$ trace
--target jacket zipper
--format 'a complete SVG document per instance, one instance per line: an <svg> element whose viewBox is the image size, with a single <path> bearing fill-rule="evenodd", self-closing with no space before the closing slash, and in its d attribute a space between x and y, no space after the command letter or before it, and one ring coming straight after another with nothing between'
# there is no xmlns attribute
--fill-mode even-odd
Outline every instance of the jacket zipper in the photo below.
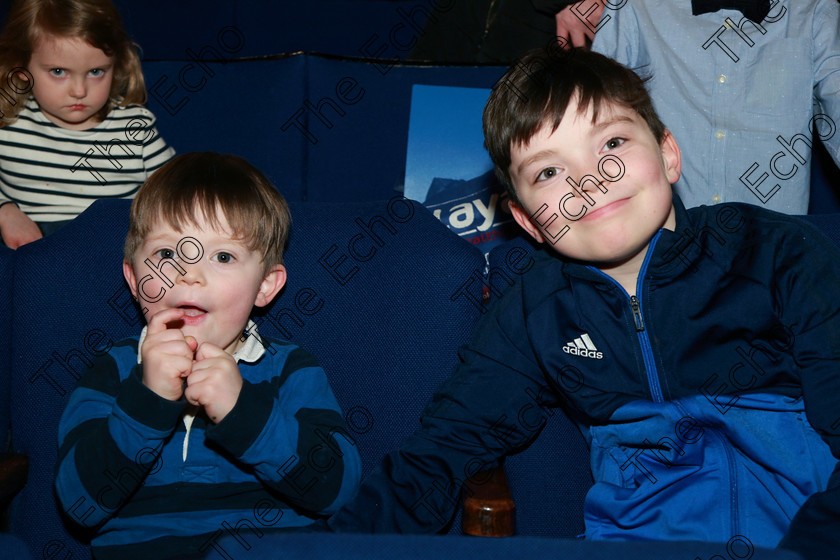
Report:
<svg viewBox="0 0 840 560"><path fill-rule="evenodd" d="M643 282L650 259L662 230L660 230L654 236L651 241L637 279L637 286L636 291L639 296L630 296L624 288L609 276L596 268L589 266L589 268L596 271L606 277L617 286L628 299L635 325L637 338L641 348L644 365L650 393L654 402L661 403L665 400L662 391L650 341L644 322L642 304Z"/></svg>
<svg viewBox="0 0 840 560"><path fill-rule="evenodd" d="M717 441L719 446L723 451L725 462L727 466L727 473L729 478L730 496L729 504L730 508L730 530L732 535L737 535L741 534L740 513L740 508L738 496L738 489L739 483L734 454L731 447L723 436L715 429L705 426L704 427L710 435ZM673 405L682 413L684 417L690 416L689 411L676 400Z"/></svg>
<svg viewBox="0 0 840 560"><path fill-rule="evenodd" d="M715 430L710 430L710 433L719 441L724 453L728 469L730 492L730 523L732 534L736 535L740 534L739 504L738 501L738 481L736 468L732 450L722 435Z"/></svg>
<svg viewBox="0 0 840 560"><path fill-rule="evenodd" d="M648 334L645 328L642 316L642 304L641 299L636 296L630 296L630 303L636 323L636 332L641 348L649 387L653 401L659 403L664 402L664 398L656 369L652 348ZM641 293L641 283L647 263L646 259L639 276L639 284L637 287L637 293Z"/></svg>
<svg viewBox="0 0 840 560"><path fill-rule="evenodd" d="M617 285L628 299L633 316L637 335L641 348L649 387L653 401L659 403L664 402L661 386L656 368L651 345L644 322L641 297L630 296L619 283L601 271L589 265L589 268L598 272ZM737 473L732 450L721 435L714 430L710 431L720 442L728 469L730 490L730 523L733 534L737 535L740 531L739 507L737 491L738 487ZM642 287L649 261L661 232L661 229L652 239L638 277L636 291L640 296L643 292Z"/></svg>

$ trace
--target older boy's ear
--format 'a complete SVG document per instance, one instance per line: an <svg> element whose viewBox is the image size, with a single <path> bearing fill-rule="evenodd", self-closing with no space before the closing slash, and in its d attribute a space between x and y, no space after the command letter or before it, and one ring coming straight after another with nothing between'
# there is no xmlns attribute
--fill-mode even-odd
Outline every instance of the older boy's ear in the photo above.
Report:
<svg viewBox="0 0 840 560"><path fill-rule="evenodd" d="M260 285L259 291L256 296L254 305L258 307L263 307L269 304L284 286L287 278L285 266L278 264L272 267L265 275Z"/></svg>
<svg viewBox="0 0 840 560"><path fill-rule="evenodd" d="M520 227L526 231L533 239L539 243L543 243L545 239L538 227L532 221L528 212L513 200L509 200L509 206L514 219Z"/></svg>
<svg viewBox="0 0 840 560"><path fill-rule="evenodd" d="M669 130L665 130L662 142L660 147L663 159L665 165L666 175L669 181L672 185L678 181L681 175L681 153L678 145L674 137Z"/></svg>
<svg viewBox="0 0 840 560"><path fill-rule="evenodd" d="M124 277L135 300L138 299L136 277L134 273L133 268L127 261L123 261L123 271Z"/></svg>

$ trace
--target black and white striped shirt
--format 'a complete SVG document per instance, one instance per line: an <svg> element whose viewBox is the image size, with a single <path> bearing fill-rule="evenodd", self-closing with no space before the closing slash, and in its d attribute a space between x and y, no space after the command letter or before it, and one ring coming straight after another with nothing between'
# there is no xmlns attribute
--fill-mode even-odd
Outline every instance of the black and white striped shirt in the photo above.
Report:
<svg viewBox="0 0 840 560"><path fill-rule="evenodd" d="M29 97L16 122L0 129L0 204L12 200L35 222L51 222L72 219L98 198L132 198L145 179L174 155L174 151L160 136L155 126L156 119L150 111L139 105L114 108L105 120L93 128L80 131L61 128L45 118L34 98Z"/></svg>

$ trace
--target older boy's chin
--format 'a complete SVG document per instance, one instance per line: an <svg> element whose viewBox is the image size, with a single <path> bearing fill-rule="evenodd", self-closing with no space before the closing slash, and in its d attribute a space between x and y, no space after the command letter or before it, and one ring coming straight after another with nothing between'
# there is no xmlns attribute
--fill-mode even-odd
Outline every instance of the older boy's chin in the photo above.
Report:
<svg viewBox="0 0 840 560"><path fill-rule="evenodd" d="M649 240L637 243L628 243L626 238L618 237L610 240L601 239L601 243L594 247L579 247L571 249L560 244L552 246L553 250L563 258L598 267L606 266L611 267L620 265L635 258L646 251L649 245Z"/></svg>

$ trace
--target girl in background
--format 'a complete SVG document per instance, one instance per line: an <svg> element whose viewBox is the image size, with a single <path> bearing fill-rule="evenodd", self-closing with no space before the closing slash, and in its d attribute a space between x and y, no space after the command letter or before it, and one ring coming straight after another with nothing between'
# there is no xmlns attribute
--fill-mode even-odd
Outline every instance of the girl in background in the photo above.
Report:
<svg viewBox="0 0 840 560"><path fill-rule="evenodd" d="M138 52L123 28L118 12L110 0L16 0L0 35L0 234L5 245L15 248L56 230L87 208L95 199L107 197L132 198L146 177L175 155L156 131L154 115L142 106L146 93Z"/></svg>

